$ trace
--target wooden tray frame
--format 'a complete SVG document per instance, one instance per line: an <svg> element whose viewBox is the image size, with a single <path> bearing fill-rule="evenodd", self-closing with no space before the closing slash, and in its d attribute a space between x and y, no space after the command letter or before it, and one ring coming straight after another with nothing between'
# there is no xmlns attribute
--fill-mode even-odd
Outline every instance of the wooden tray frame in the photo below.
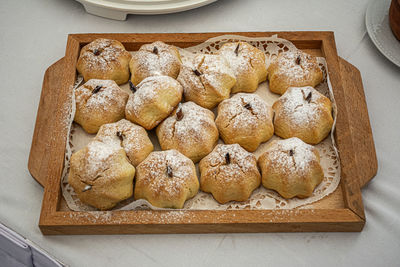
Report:
<svg viewBox="0 0 400 267"><path fill-rule="evenodd" d="M361 231L365 223L365 218L360 189L377 173L377 160L360 73L355 67L338 57L333 32L224 32L219 33L164 33L142 34L70 34L68 38L65 57L50 66L45 73L28 166L31 175L45 187L39 226L44 235L66 234L122 234L145 233L205 233L228 232L293 232L316 231ZM64 161L65 146L68 130L65 124L68 113L65 103L69 100L76 75L76 63L81 47L97 38L109 38L121 41L128 50L136 50L143 44L159 40L182 47L189 47L223 34L236 34L251 37L270 36L274 34L291 41L301 50L319 49L327 62L330 78L338 108L338 113L335 137L341 160L341 181L338 189L343 199L343 205L339 208L326 206L317 208L286 210L235 210L223 211L209 210L163 211L140 210L136 211L110 211L78 212L61 210L62 200L60 182Z"/></svg>

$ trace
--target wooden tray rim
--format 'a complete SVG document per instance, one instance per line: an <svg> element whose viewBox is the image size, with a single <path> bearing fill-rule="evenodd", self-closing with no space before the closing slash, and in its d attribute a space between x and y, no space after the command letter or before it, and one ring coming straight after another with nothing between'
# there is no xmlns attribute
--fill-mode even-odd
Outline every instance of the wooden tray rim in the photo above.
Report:
<svg viewBox="0 0 400 267"><path fill-rule="evenodd" d="M194 233L199 232L220 232L235 232L235 226L242 231L253 231L252 227L248 228L240 228L252 224L262 224L255 231L268 231L277 227L286 231L296 230L307 231L307 224L319 226L308 230L313 231L320 231L341 230L360 231L365 223L365 219L361 197L360 184L354 177L358 177L357 169L351 154L342 160L342 178L342 187L345 204L345 209L300 209L294 214L280 218L282 210L260 210L220 211L207 210L185 211L181 214L176 215L178 211L162 211L163 215L169 213L174 220L165 219L169 216L160 216L158 211L112 211L106 212L110 216L105 220L92 219L104 214L104 212L73 212L57 211L61 196L60 182L63 165L60 155L64 155L67 130L62 123L55 123L52 131L55 135L50 144L48 170L46 177L46 183L39 225L44 234L54 234L65 233L72 229L72 233L78 233L77 227L96 226L91 233L97 233L96 227L107 227L106 231L101 233L124 233L124 226L140 225L144 226L136 229L127 228L129 233L186 232ZM320 45L327 62L332 85L337 103L342 101L344 97L340 76L339 66L333 32L221 32L219 33L204 33L182 34L177 33L131 34L72 34L68 36L66 54L64 58L64 74L57 103L56 122L65 121L65 111L64 106L75 78L75 70L76 62L81 45L100 37L116 39L124 43L140 42L145 43L160 40L167 42L177 42L192 45L218 35L227 34L243 35L248 37L267 36L275 34L291 41L298 47L303 48L310 46ZM339 109L337 128L342 134L336 136L337 145L341 154L345 151L352 151L353 145L351 138L346 107L344 106ZM174 230L158 230L153 225L176 225L187 226Z"/></svg>

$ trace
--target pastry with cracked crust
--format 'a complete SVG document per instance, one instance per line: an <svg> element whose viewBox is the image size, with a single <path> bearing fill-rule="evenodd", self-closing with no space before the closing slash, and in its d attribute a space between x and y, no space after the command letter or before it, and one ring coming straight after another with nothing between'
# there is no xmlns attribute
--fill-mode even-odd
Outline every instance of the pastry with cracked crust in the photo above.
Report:
<svg viewBox="0 0 400 267"><path fill-rule="evenodd" d="M178 105L178 108L166 119L157 127L156 132L162 150L175 149L191 159L195 163L211 152L217 143L219 135L214 120L215 117L213 112L198 105L193 102L188 102Z"/></svg>
<svg viewBox="0 0 400 267"><path fill-rule="evenodd" d="M153 76L145 79L135 87L131 82L131 88L134 92L129 97L125 110L125 114L127 119L144 127L145 129L150 130L156 126L170 114L182 99L182 95L183 89L179 82L168 76Z"/></svg>
<svg viewBox="0 0 400 267"><path fill-rule="evenodd" d="M107 210L112 208L119 202L132 196L133 192L133 181L135 173L135 169L130 163L123 148L118 144L105 143L95 140L77 152L72 154L70 163L70 167L68 179L68 183L72 186L79 199L84 203L102 210Z"/></svg>
<svg viewBox="0 0 400 267"><path fill-rule="evenodd" d="M137 167L136 181L134 193L135 199L146 199L154 206L162 208L172 208L179 209L183 208L185 201L193 197L198 193L199 185L194 163L188 158L176 150L154 151L142 162Z"/></svg>
<svg viewBox="0 0 400 267"><path fill-rule="evenodd" d="M184 92L185 101L192 101L205 108L212 109L223 100L229 98L231 90L235 83L236 79L225 58L219 55L200 54L195 56L191 66L182 65L181 70L177 79L182 84Z"/></svg>
<svg viewBox="0 0 400 267"><path fill-rule="evenodd" d="M211 193L216 200L220 203L223 204L230 201L246 201L254 190L260 185L261 180L261 176L258 170L256 158L253 154L248 152L237 144L227 145L218 144L211 153L201 160L199 166L201 175L200 180L201 189L202 191Z"/></svg>
<svg viewBox="0 0 400 267"><path fill-rule="evenodd" d="M275 140L268 144L266 151L259 157L258 162L262 175L262 182L263 186L276 191L285 198L291 198L296 197L303 198L311 196L316 186L323 180L324 176L323 170L320 164L320 157L317 149L312 146L305 143L298 138L294 137L289 139L281 140Z"/></svg>
<svg viewBox="0 0 400 267"><path fill-rule="evenodd" d="M96 133L99 129L101 125L118 121L125 117L125 106L128 100L129 94L121 89L113 80L107 80L91 79L75 90L76 111L74 121L81 125L84 130L89 133L92 134Z"/></svg>
<svg viewBox="0 0 400 267"><path fill-rule="evenodd" d="M271 63L268 68L268 73L269 87L270 91L281 95L284 94L289 87L297 87L310 86L314 87L323 81L323 74L317 62L316 57L310 55L299 50L295 52L284 52L278 55Z"/></svg>
<svg viewBox="0 0 400 267"><path fill-rule="evenodd" d="M131 73L132 73L131 78L132 83L136 85L138 84L147 77L160 75L165 76L169 76L176 79L179 73L181 65L181 60L180 55L177 48L174 46L166 44L160 41L156 41L156 42L149 44L142 45L138 51L133 52L131 61L130 61L129 65Z"/></svg>
<svg viewBox="0 0 400 267"><path fill-rule="evenodd" d="M144 128L129 121L124 119L123 119L115 123L105 124L101 126L95 138L95 139L104 143L120 144L124 149L129 160L131 164L135 167L141 162L152 152L154 148L152 142L148 136L147 132Z"/></svg>
<svg viewBox="0 0 400 267"><path fill-rule="evenodd" d="M236 84L232 87L231 93L244 92L253 92L257 90L258 84L266 80L267 72L265 61L265 54L260 50L246 42L236 42L232 43L226 43L218 50L218 54L222 55L228 62L230 66L233 71L236 78Z"/></svg>
<svg viewBox="0 0 400 267"><path fill-rule="evenodd" d="M277 100L273 105L273 109L275 112L274 124L275 130L275 134L283 138L297 137L309 144L317 144L324 140L331 130L333 124L332 109L332 104L330 100L312 87L293 87L288 89L286 93Z"/></svg>
<svg viewBox="0 0 400 267"><path fill-rule="evenodd" d="M274 133L274 127L272 122L273 114L272 108L265 103L260 96L255 94L239 93L230 98L220 103L218 107L218 114L216 120L216 124L222 139L227 144L232 144L237 143L250 152L254 152L260 144L270 139Z"/></svg>
<svg viewBox="0 0 400 267"><path fill-rule="evenodd" d="M80 54L77 64L77 71L83 75L85 81L92 79L114 80L118 84L125 84L129 79L129 62L131 58L131 55L119 41L107 39L97 39L82 48Z"/></svg>

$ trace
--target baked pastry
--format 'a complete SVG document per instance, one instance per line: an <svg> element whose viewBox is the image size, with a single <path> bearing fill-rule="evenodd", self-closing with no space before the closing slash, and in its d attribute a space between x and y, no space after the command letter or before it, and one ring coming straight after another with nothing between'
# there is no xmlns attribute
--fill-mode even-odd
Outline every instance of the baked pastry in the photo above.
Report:
<svg viewBox="0 0 400 267"><path fill-rule="evenodd" d="M219 135L214 120L214 113L207 109L203 108L192 102L187 102L178 105L178 108L166 119L157 127L156 132L160 145L163 150L173 149L177 150L189 158L195 163L211 152L217 143Z"/></svg>
<svg viewBox="0 0 400 267"><path fill-rule="evenodd" d="M219 49L218 54L222 55L228 62L230 66L233 71L236 78L236 84L232 88L231 93L244 92L253 92L257 90L258 84L266 80L267 72L265 61L265 55L262 51L251 45L246 42L235 42L233 43L226 43Z"/></svg>
<svg viewBox="0 0 400 267"><path fill-rule="evenodd" d="M270 91L281 95L284 94L289 87L297 87L310 86L314 87L323 81L323 74L317 62L316 57L310 55L299 50L295 52L284 52L278 55L271 63L268 68L269 87Z"/></svg>
<svg viewBox="0 0 400 267"><path fill-rule="evenodd" d="M183 90L181 85L174 79L168 76L153 76L145 79L136 87L136 92L130 95L125 110L125 114L127 119L144 127L145 129L150 130L156 126L171 113L181 100Z"/></svg>
<svg viewBox="0 0 400 267"><path fill-rule="evenodd" d="M225 99L229 98L230 92L236 81L235 77L226 60L226 59L219 55L200 54L195 56L191 66L182 65L181 70L177 79L182 84L184 92L185 101L192 101L205 108L212 109L220 102Z"/></svg>
<svg viewBox="0 0 400 267"><path fill-rule="evenodd" d="M148 136L147 131L142 127L133 123L132 123L127 120L123 119L115 123L105 124L101 126L95 138L95 139L104 143L111 143L115 145L120 145L124 149L129 160L132 165L136 167L142 161L152 152L154 148L152 143Z"/></svg>
<svg viewBox="0 0 400 267"><path fill-rule="evenodd" d="M332 108L332 104L330 100L312 87L293 87L288 89L286 93L277 100L273 105L273 109L275 112L274 124L275 130L275 134L283 138L297 137L310 144L318 144L328 135L333 125Z"/></svg>
<svg viewBox="0 0 400 267"><path fill-rule="evenodd" d="M101 210L111 209L119 202L132 196L133 192L133 181L135 173L135 168L129 162L124 150L119 144L115 145L94 140L71 156L68 182L73 188L78 197L82 202L95 207Z"/></svg>
<svg viewBox="0 0 400 267"><path fill-rule="evenodd" d="M262 182L263 186L276 191L285 198L291 198L296 197L303 198L311 196L316 186L323 180L324 176L323 170L320 164L320 157L317 149L312 146L305 143L298 138L294 137L289 139L281 140L275 140L268 144L266 151L259 157L258 162L262 175Z"/></svg>
<svg viewBox="0 0 400 267"><path fill-rule="evenodd" d="M96 79L113 80L118 84L123 84L129 81L129 62L131 58L131 55L119 41L107 39L97 39L82 48L77 63L77 69L79 73L83 75L84 81L87 81L91 79Z"/></svg>
<svg viewBox="0 0 400 267"><path fill-rule="evenodd" d="M230 98L220 103L218 107L218 114L216 120L216 124L220 133L221 137L226 144L232 144L237 143L247 150L251 152L255 151L262 142L265 142L273 136L274 128L272 121L273 115L272 108L268 106L257 94L239 93Z"/></svg>
<svg viewBox="0 0 400 267"><path fill-rule="evenodd" d="M199 165L201 176L200 178L201 190L205 192L210 192L217 201L223 204L230 201L244 201L248 199L253 191L255 189L260 185L261 177L257 167L257 162L255 156L245 150L237 144L229 145L224 145L218 144L211 153L201 160Z"/></svg>
<svg viewBox="0 0 400 267"><path fill-rule="evenodd" d="M103 124L115 122L123 118L125 114L125 106L128 100L129 94L121 89L113 80L105 80L91 79L75 90L76 111L74 121L81 125L85 131L91 134L96 133Z"/></svg>
<svg viewBox="0 0 400 267"><path fill-rule="evenodd" d="M178 50L175 46L169 45L159 41L149 44L142 45L138 51L133 52L131 61L130 61L129 65L131 73L132 73L131 78L132 83L136 85L146 78L152 76L162 75L169 76L176 79L179 73L181 64L181 59Z"/></svg>
<svg viewBox="0 0 400 267"><path fill-rule="evenodd" d="M145 199L155 206L162 208L174 208L178 209L183 208L185 201L193 197L198 193L199 185L194 163L188 158L176 150L167 150L165 151L161 151L153 152L141 163L137 167L136 183L135 186L134 195L135 199Z"/></svg>

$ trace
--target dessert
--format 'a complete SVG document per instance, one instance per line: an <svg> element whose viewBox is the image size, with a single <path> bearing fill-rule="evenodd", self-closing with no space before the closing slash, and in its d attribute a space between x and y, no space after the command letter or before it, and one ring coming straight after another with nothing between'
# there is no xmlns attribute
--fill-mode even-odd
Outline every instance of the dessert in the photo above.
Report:
<svg viewBox="0 0 400 267"><path fill-rule="evenodd" d="M257 162L255 156L245 150L237 144L229 145L224 145L218 144L211 153L201 160L199 165L201 176L200 178L201 190L205 192L210 192L217 201L223 204L230 201L244 201L248 199L253 191L255 189L260 185L261 177L257 167Z"/></svg>
<svg viewBox="0 0 400 267"><path fill-rule="evenodd" d="M178 108L166 119L157 127L156 132L160 145L163 150L173 149L177 150L189 158L195 163L211 152L218 140L219 135L214 120L214 114L210 110L203 108L192 102L187 102L178 105Z"/></svg>
<svg viewBox="0 0 400 267"><path fill-rule="evenodd" d="M262 175L262 182L263 186L276 191L285 198L291 198L296 197L303 198L311 196L316 186L323 180L324 176L323 170L320 164L320 158L317 149L312 146L305 143L298 138L294 137L286 140L272 141L268 146L266 151L259 157L258 162Z"/></svg>
<svg viewBox="0 0 400 267"><path fill-rule="evenodd" d="M75 90L76 111L74 121L81 125L85 131L91 134L96 133L103 124L115 122L123 118L124 118L125 108L129 95L118 86L114 80L107 80L91 79Z"/></svg>
<svg viewBox="0 0 400 267"><path fill-rule="evenodd" d="M129 97L125 110L125 114L127 119L146 128L144 129L151 130L156 126L171 113L181 100L183 90L179 82L168 76L153 76L145 79L136 87L131 83L131 88L133 92Z"/></svg>
<svg viewBox="0 0 400 267"><path fill-rule="evenodd" d="M272 108L270 107L256 94L238 93L231 98L223 101L218 105L218 114L216 120L216 124L220 133L221 137L226 144L232 144L237 143L250 152L254 152L262 142L265 142L273 136L274 128L272 121L273 115Z"/></svg>
<svg viewBox="0 0 400 267"><path fill-rule="evenodd" d="M315 57L299 50L295 52L285 52L281 53L273 60L268 68L268 73L269 87L270 91L281 95L284 94L289 87L297 87L310 86L314 87L323 81L323 74L319 66Z"/></svg>
<svg viewBox="0 0 400 267"><path fill-rule="evenodd" d="M236 81L235 77L226 60L222 56L218 55L198 54L200 55L195 56L191 66L182 65L181 70L177 79L182 84L184 92L184 97L186 101L192 101L205 108L212 109L220 102L225 99L229 98L230 92Z"/></svg>
<svg viewBox="0 0 400 267"><path fill-rule="evenodd" d="M176 79L179 73L181 64L181 60L180 55L176 47L164 43L159 41L149 44L142 45L138 51L133 52L131 60L129 64L130 70L132 74L131 78L131 82L135 85L139 84L143 80L148 77L153 76L161 75L162 76L169 76Z"/></svg>
<svg viewBox="0 0 400 267"><path fill-rule="evenodd" d="M232 87L231 93L244 92L252 92L256 91L258 84L266 80L267 72L265 61L265 56L263 52L255 47L251 45L246 42L236 42L232 43L226 43L219 49L218 54L224 57L228 62L236 78L236 84Z"/></svg>
<svg viewBox="0 0 400 267"><path fill-rule="evenodd" d="M119 145L113 145L94 140L82 149L71 155L70 166L68 182L73 188L78 197L82 202L102 210L112 209L117 203L132 196L133 192L133 181L135 173L135 169L130 163L123 148Z"/></svg>
<svg viewBox="0 0 400 267"><path fill-rule="evenodd" d="M113 80L118 84L125 84L129 79L129 62L131 58L131 55L119 41L107 39L97 39L82 48L80 54L77 64L77 71L82 74L85 82L91 79Z"/></svg>
<svg viewBox="0 0 400 267"><path fill-rule="evenodd" d="M273 105L273 109L275 112L274 124L275 130L275 134L283 138L297 137L310 144L318 144L328 135L333 125L332 108L332 104L330 100L312 87L293 87L288 89L286 93L277 100Z"/></svg>
<svg viewBox="0 0 400 267"><path fill-rule="evenodd" d="M136 167L139 163L143 161L153 150L153 145L147 134L146 130L142 127L133 123L132 123L127 120L123 119L115 123L105 124L101 126L95 138L95 139L104 143L108 143L116 145L120 145L124 150L131 164Z"/></svg>
<svg viewBox="0 0 400 267"><path fill-rule="evenodd" d="M142 162L137 167L136 181L134 195L135 199L145 199L155 206L162 208L172 208L179 209L183 208L185 201L191 198L197 194L199 188L199 184L194 163L188 158L176 150L168 150L164 151L153 152Z"/></svg>

